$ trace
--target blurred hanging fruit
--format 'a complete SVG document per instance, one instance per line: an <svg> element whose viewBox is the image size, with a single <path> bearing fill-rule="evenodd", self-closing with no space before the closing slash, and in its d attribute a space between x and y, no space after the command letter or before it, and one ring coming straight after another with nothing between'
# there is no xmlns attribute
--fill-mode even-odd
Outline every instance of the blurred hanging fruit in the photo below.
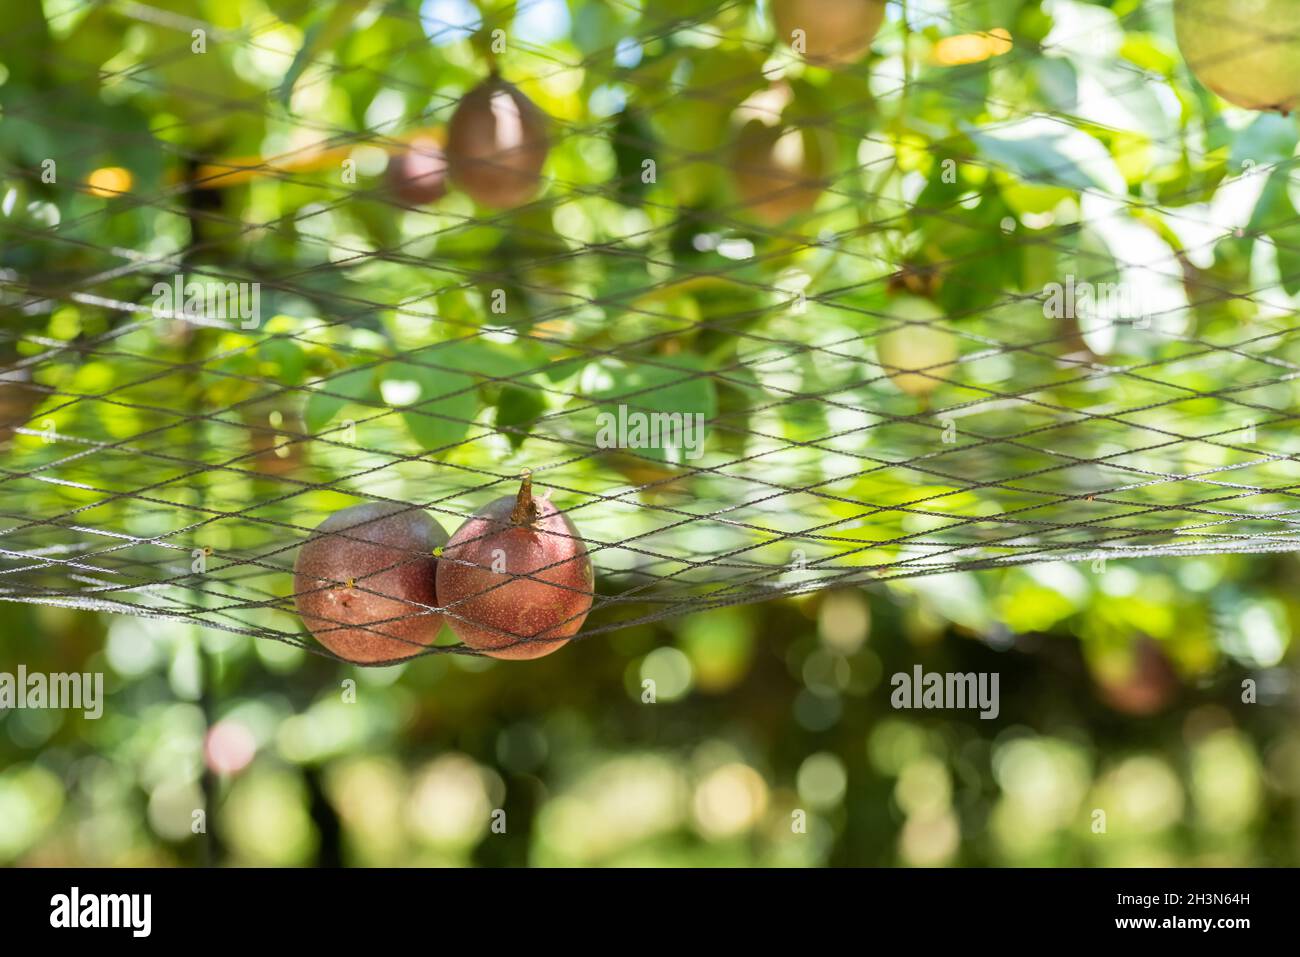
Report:
<svg viewBox="0 0 1300 957"><path fill-rule="evenodd" d="M244 408L241 413L253 455L243 460L243 466L263 475L275 477L294 474L304 466L308 443L299 438L307 433L297 409L277 407L273 404L255 403Z"/></svg>
<svg viewBox="0 0 1300 957"><path fill-rule="evenodd" d="M430 137L421 136L412 140L404 150L390 155L386 174L390 189L400 200L409 205L423 205L436 202L446 194L447 162L444 152L438 142Z"/></svg>
<svg viewBox="0 0 1300 957"><path fill-rule="evenodd" d="M655 163L658 150L653 129L643 112L627 105L619 114L613 130L611 144L616 162L615 182L611 183L610 193L618 202L634 206L641 205L652 182L647 176L647 162Z"/></svg>
<svg viewBox="0 0 1300 957"><path fill-rule="evenodd" d="M691 487L692 473L690 468L657 461L645 455L635 455L611 449L599 459L618 472L639 488L638 495L648 502L685 502L693 496Z"/></svg>
<svg viewBox="0 0 1300 957"><path fill-rule="evenodd" d="M361 664L386 663L408 658L436 640L443 616L426 608L437 606L435 550L447 543L447 533L424 511L394 503L367 503L343 509L327 518L299 550L294 570L294 601L305 625L320 642L341 658Z"/></svg>
<svg viewBox="0 0 1300 957"><path fill-rule="evenodd" d="M739 198L748 213L766 225L775 226L812 210L822 192L826 166L823 148L815 131L790 127L770 126L759 120L751 120L741 129L732 156L732 169Z"/></svg>
<svg viewBox="0 0 1300 957"><path fill-rule="evenodd" d="M511 208L527 202L538 191L541 170L549 148L546 116L517 88L496 76L490 76L462 98L449 123L446 153L452 180L480 204L496 208Z"/></svg>
<svg viewBox="0 0 1300 957"><path fill-rule="evenodd" d="M937 324L945 319L943 311L931 301L914 296L904 295L891 300L889 314L883 321L893 327L876 339L877 358L897 388L913 396L924 396L934 391L950 374L958 353L955 337Z"/></svg>
<svg viewBox="0 0 1300 957"><path fill-rule="evenodd" d="M1174 0L1174 22L1178 43L1189 68L1205 86L1233 104L1252 110L1290 112L1300 106L1300 5L1293 0Z"/></svg>
<svg viewBox="0 0 1300 957"><path fill-rule="evenodd" d="M1114 666L1097 666L1096 677L1099 696L1112 708L1125 714L1139 717L1152 715L1161 711L1171 702L1179 687L1179 680L1173 665L1157 641L1147 636L1141 636L1132 647L1130 655L1126 656Z"/></svg>
<svg viewBox="0 0 1300 957"><path fill-rule="evenodd" d="M27 425L41 397L41 392L31 387L31 372L27 369L14 370L0 367L0 445L9 441L13 436L17 428Z"/></svg>
<svg viewBox="0 0 1300 957"><path fill-rule="evenodd" d="M810 62L825 66L845 65L857 62L868 50L884 19L886 5L884 0L772 0L771 7L775 29L779 39L801 54Z"/></svg>
<svg viewBox="0 0 1300 957"><path fill-rule="evenodd" d="M530 477L525 475L518 495L499 498L472 515L453 536L438 562L437 589L450 626L465 644L500 659L532 659L556 651L580 629L593 603L593 565L573 523L548 500L533 498Z"/></svg>

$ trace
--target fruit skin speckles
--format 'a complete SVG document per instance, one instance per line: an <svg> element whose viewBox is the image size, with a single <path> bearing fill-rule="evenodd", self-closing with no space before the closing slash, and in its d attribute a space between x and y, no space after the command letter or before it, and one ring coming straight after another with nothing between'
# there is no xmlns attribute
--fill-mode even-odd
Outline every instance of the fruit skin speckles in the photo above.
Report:
<svg viewBox="0 0 1300 957"><path fill-rule="evenodd" d="M526 478L518 496L499 498L474 514L453 535L438 564L437 589L451 628L466 645L500 659L533 659L555 652L580 630L593 603L594 572L590 558L574 524L549 501L532 499L530 480Z"/></svg>
<svg viewBox="0 0 1300 957"><path fill-rule="evenodd" d="M444 618L438 613L425 611L425 606L437 607L435 549L447 543L447 534L426 512L395 503L367 503L343 509L327 518L300 549L294 567L294 605L306 626L322 645L343 659L360 664L390 663L410 657L435 641Z"/></svg>
<svg viewBox="0 0 1300 957"><path fill-rule="evenodd" d="M1300 107L1300 6L1293 0L1175 0L1174 23L1179 46L1190 69L1203 84L1225 100L1247 109L1290 113Z"/></svg>

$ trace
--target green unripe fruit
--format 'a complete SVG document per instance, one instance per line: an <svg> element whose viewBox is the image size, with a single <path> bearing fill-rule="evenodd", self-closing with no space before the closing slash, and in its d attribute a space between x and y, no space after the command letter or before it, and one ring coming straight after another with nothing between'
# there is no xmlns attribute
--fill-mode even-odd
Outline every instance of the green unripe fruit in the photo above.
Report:
<svg viewBox="0 0 1300 957"><path fill-rule="evenodd" d="M1204 85L1230 103L1252 110L1290 112L1300 106L1300 4L1294 0L1174 0L1174 21L1179 46L1190 69Z"/></svg>
<svg viewBox="0 0 1300 957"><path fill-rule="evenodd" d="M879 363L883 366L895 386L909 395L924 396L934 391L951 372L958 353L956 338L936 323L945 319L944 312L928 300L913 296L901 296L890 302L888 324L903 322L912 324L896 326L878 337L875 344Z"/></svg>

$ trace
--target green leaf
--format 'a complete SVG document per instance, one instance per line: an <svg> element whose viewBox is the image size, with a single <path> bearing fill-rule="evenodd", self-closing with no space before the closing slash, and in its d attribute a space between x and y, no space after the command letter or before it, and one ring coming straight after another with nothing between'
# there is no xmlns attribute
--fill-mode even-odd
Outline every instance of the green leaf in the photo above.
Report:
<svg viewBox="0 0 1300 957"><path fill-rule="evenodd" d="M317 388L324 391L314 391L308 400L303 419L309 432L316 433L321 431L349 400L379 399L374 386L374 369L366 368L343 373L316 382Z"/></svg>
<svg viewBox="0 0 1300 957"><path fill-rule="evenodd" d="M304 71L322 51L326 51L338 44L350 28L354 19L369 5L369 0L339 0L327 14L319 17L306 28L303 42L281 83L278 93L281 103L287 107L290 102L295 85Z"/></svg>
<svg viewBox="0 0 1300 957"><path fill-rule="evenodd" d="M657 145L654 140L654 133L643 117L633 110L625 108L618 116L613 133L613 146L616 162L616 179L612 192L619 202L630 205L639 205L649 189L649 184L643 182L643 163L648 159L655 159L657 155Z"/></svg>
<svg viewBox="0 0 1300 957"><path fill-rule="evenodd" d="M48 62L43 55L49 45L50 38L41 0L6 0L0 6L0 36L5 37L4 64L12 81L26 82L37 74Z"/></svg>
<svg viewBox="0 0 1300 957"><path fill-rule="evenodd" d="M474 339L441 346L429 353L429 361L493 379L509 379L544 370L549 362L549 357L541 345L531 340L521 339L509 344Z"/></svg>
<svg viewBox="0 0 1300 957"><path fill-rule="evenodd" d="M1116 195L1123 195L1128 191L1124 178L1103 144L1093 136L1061 120L1042 115L1035 115L1001 126L978 129L966 126L966 131L984 157L1025 181L1062 186L1076 190L1096 189Z"/></svg>
<svg viewBox="0 0 1300 957"><path fill-rule="evenodd" d="M627 33L627 27L614 5L600 4L582 4L573 13L572 41L585 57L599 52L607 55L608 49L614 47Z"/></svg>
<svg viewBox="0 0 1300 957"><path fill-rule="evenodd" d="M1077 100L1072 115L1105 128L1122 130L1145 136L1155 142L1162 143L1178 134L1178 117L1175 106L1167 108L1167 102L1158 95L1157 86L1162 85L1159 79L1142 80L1135 77L1134 69L1113 63L1088 60L1075 63Z"/></svg>
<svg viewBox="0 0 1300 957"><path fill-rule="evenodd" d="M600 428L613 424L621 432L621 422L633 422L630 414L680 416L702 416L705 425L717 415L717 395L713 380L707 375L698 375L705 368L702 360L692 356L680 355L624 362L606 361L594 364L583 376L593 380L593 386L587 393L596 407L575 418L574 425L580 429L590 428L593 440L600 445ZM635 433L629 431L616 436L616 447L630 448L639 454L663 461L676 461L682 454L670 437L660 434L658 442L639 442Z"/></svg>
<svg viewBox="0 0 1300 957"><path fill-rule="evenodd" d="M497 403L495 425L498 430L506 433L513 448L518 449L527 437L525 433L548 408L544 395L538 390L509 385L503 388Z"/></svg>
<svg viewBox="0 0 1300 957"><path fill-rule="evenodd" d="M654 111L650 118L657 140L671 146L669 154L673 161L672 175L666 179L680 203L690 205L714 199L721 179L718 153L729 148L732 139L731 114L750 94L763 87L762 65L763 57L752 51L711 49L689 51L690 73L685 85ZM708 158L684 158L684 154L699 154ZM633 109L641 109L634 102Z"/></svg>

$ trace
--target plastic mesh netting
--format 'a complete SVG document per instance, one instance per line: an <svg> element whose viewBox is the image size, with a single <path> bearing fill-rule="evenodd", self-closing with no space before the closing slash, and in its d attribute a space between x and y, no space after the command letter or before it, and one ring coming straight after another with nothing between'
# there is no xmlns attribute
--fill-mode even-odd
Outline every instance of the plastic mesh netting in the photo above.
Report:
<svg viewBox="0 0 1300 957"><path fill-rule="evenodd" d="M522 469L579 530L596 570L596 598L585 636L665 616L833 586L1021 563L1300 548L1295 441L1300 226L1293 118L1218 109L1176 56L1171 5L1054 4L1041 25L1021 2L891 3L870 55L832 67L805 63L754 4L520 2L454 17L440 5L267 3L257 19L225 21L213 5L135 2L47 5L45 17L14 15L0 39L4 199L0 371L0 598L176 619L319 649L293 612L295 552L326 515L363 500L424 508L450 533L486 501L516 493ZM382 171L422 136L442 144L457 103L495 67L546 113L550 152L535 196L504 210L479 205L454 186L435 204L405 200ZM793 178L735 144L769 131L774 155L795 149L806 172ZM78 30L118 23L120 47L86 49ZM788 200L796 211L775 221L761 206ZM48 75L37 94L12 81Z"/></svg>

